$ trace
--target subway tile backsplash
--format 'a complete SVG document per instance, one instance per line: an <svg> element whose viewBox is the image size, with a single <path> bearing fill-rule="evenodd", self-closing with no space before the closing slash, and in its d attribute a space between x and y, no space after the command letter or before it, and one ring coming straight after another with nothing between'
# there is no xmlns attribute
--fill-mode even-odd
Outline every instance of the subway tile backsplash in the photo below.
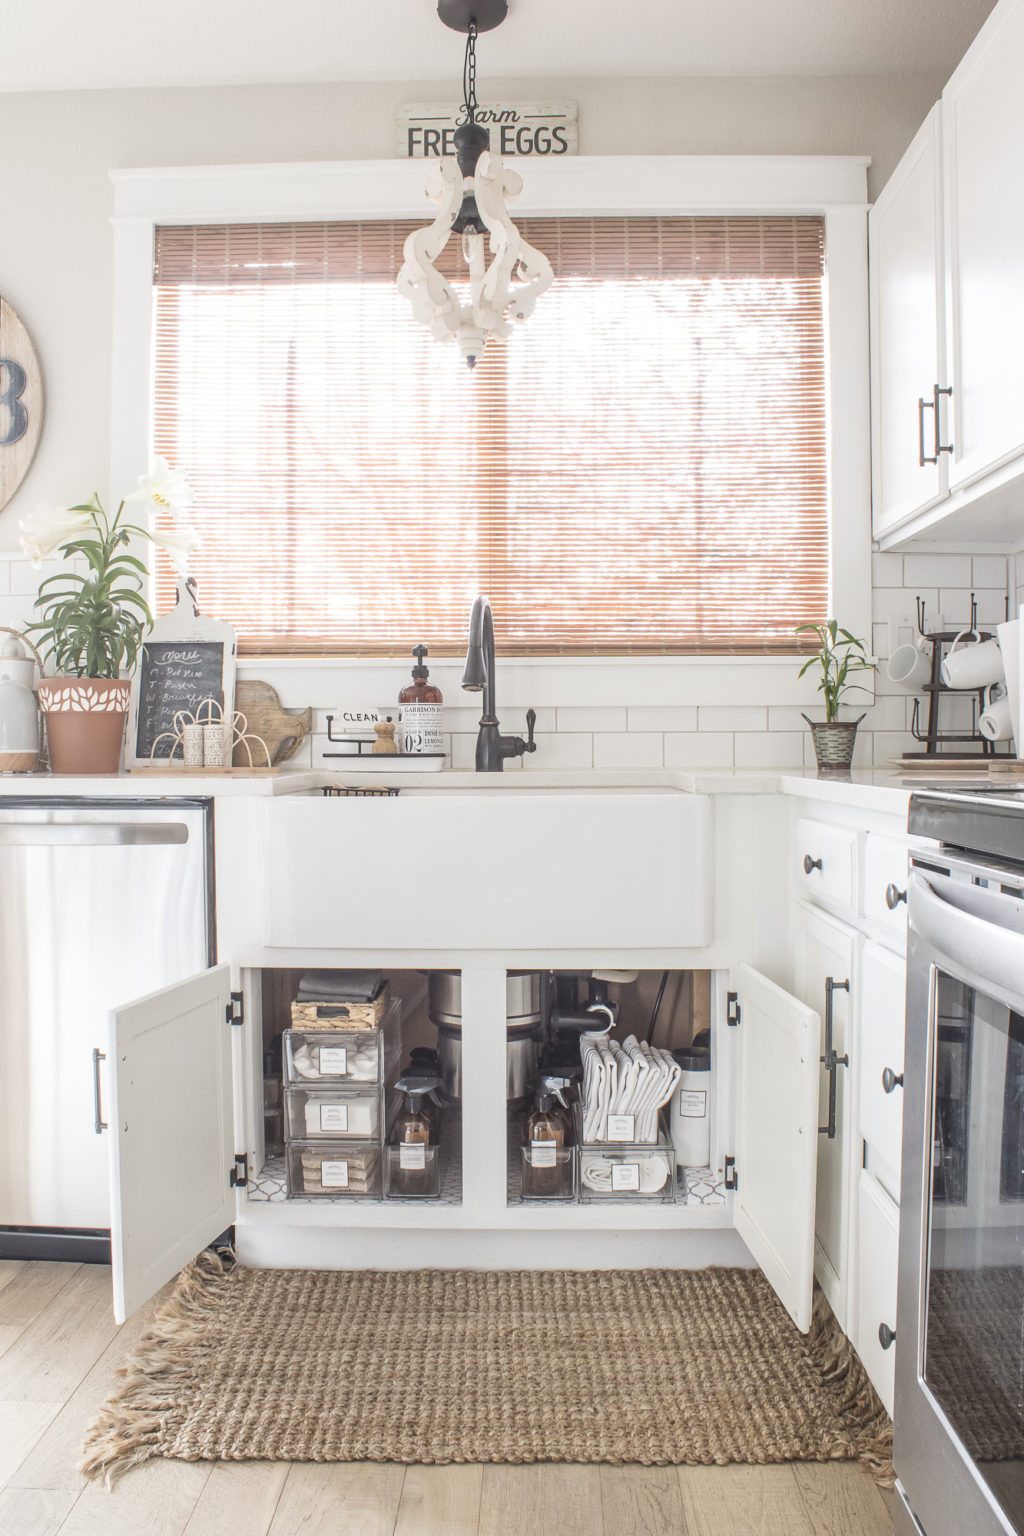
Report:
<svg viewBox="0 0 1024 1536"><path fill-rule="evenodd" d="M527 772L555 768L780 768L813 765L813 747L801 711L821 718L817 697L800 706L793 688L794 661L771 666L723 658L677 665L661 657L652 663L558 659L529 666L499 661L498 711L503 731L525 735L525 708L534 705L538 752L505 768ZM1024 555L874 554L872 648L878 663L874 703L868 707L858 737L855 766L881 766L916 746L910 734L912 698L886 678L885 663L894 647L914 633L916 597L925 599L927 629L966 627L972 591L977 597L980 623L991 628L1005 617L1008 591L1013 615L1024 600ZM243 675L271 680L287 707L314 705L314 735L296 762L318 764L328 743L326 717L344 698L378 704L397 694L405 679L404 663L338 666L298 661L242 663ZM472 770L480 702L460 690L461 664L449 658L432 663L432 676L443 689L451 766ZM19 629L29 620L39 580L60 568L55 561L36 571L21 556L0 555L0 624ZM944 705L949 727L969 724L970 700Z"/></svg>

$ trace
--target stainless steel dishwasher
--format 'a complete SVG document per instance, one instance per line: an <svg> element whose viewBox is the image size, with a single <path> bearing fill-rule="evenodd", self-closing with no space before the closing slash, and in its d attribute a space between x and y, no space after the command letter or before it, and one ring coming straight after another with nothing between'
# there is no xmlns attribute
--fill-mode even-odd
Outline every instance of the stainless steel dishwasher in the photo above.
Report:
<svg viewBox="0 0 1024 1536"><path fill-rule="evenodd" d="M202 800L132 800L10 797L0 801L0 1257L103 1258L110 1221L108 1154L103 1105L105 1065L102 1055L110 1009L204 969L214 961L212 823L210 803ZM187 1134L188 1105L181 1105L182 1131Z"/></svg>

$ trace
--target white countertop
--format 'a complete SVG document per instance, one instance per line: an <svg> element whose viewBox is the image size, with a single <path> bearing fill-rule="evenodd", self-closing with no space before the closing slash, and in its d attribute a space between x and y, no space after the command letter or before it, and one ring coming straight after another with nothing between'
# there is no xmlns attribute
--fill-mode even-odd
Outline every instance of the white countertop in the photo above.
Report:
<svg viewBox="0 0 1024 1536"><path fill-rule="evenodd" d="M237 796L264 797L311 793L326 785L396 786L417 792L496 790L511 792L575 789L588 790L658 789L712 795L754 795L782 793L880 811L904 813L915 783L892 770L856 771L848 778L818 777L814 770L687 770L683 769L511 771L500 776L449 770L426 774L397 767L382 775L287 769L275 774L119 773L115 775L75 776L43 774L0 774L0 797L181 798Z"/></svg>

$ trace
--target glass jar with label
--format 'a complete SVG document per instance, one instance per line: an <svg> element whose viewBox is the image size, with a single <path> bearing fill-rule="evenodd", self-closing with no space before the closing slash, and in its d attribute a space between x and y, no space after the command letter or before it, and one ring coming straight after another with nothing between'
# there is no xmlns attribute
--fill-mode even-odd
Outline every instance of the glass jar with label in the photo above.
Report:
<svg viewBox="0 0 1024 1536"><path fill-rule="evenodd" d="M571 1119L563 1092L568 1085L568 1078L544 1076L534 1083L534 1107L524 1121L522 1156L522 1196L524 1200L542 1199L571 1200L575 1195L575 1160Z"/></svg>

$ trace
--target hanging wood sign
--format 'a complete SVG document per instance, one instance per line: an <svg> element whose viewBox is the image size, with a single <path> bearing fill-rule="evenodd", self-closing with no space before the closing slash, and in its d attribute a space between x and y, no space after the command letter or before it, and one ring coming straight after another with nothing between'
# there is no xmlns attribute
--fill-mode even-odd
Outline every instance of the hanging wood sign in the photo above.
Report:
<svg viewBox="0 0 1024 1536"><path fill-rule="evenodd" d="M32 343L24 326L12 307L0 296L0 510L11 499L27 472L37 448L43 420L43 394L41 369Z"/></svg>
<svg viewBox="0 0 1024 1536"><path fill-rule="evenodd" d="M554 104L521 102L514 105L504 104L486 105L477 109L477 120L489 130L491 150L503 158L554 157L577 154L577 103L571 102ZM395 153L400 158L455 158L454 132L463 115L462 107L436 103L430 104L407 104L398 108Z"/></svg>

